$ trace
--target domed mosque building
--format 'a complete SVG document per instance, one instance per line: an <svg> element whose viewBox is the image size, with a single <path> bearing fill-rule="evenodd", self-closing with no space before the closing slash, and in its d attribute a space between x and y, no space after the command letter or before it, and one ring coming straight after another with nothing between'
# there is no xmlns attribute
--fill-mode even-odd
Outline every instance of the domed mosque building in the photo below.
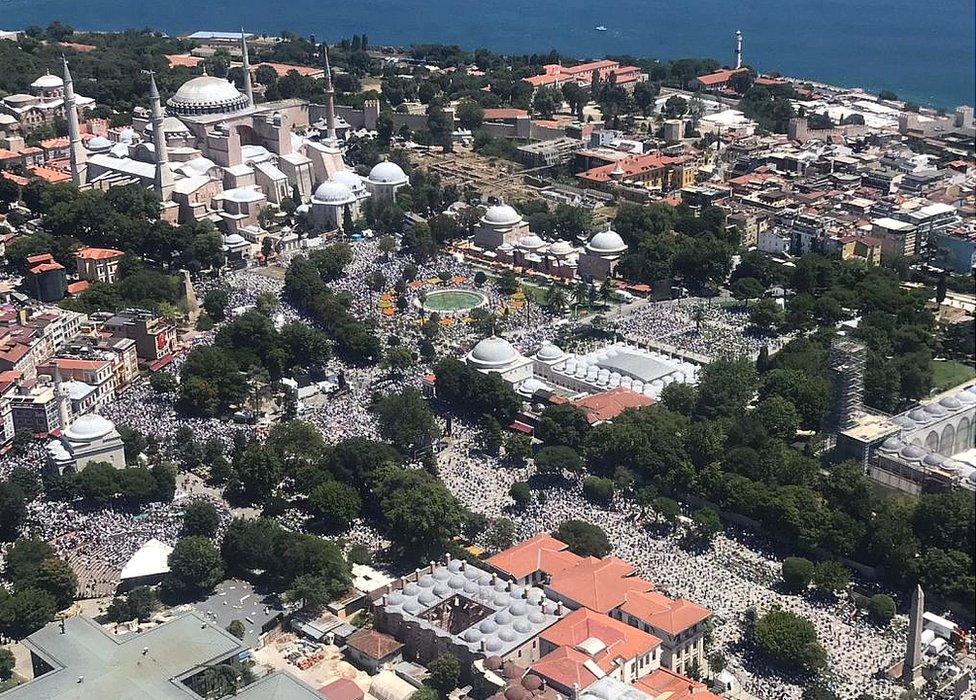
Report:
<svg viewBox="0 0 976 700"><path fill-rule="evenodd" d="M183 83L168 99L161 98L153 75L150 79L149 106L135 108L127 140L120 139L109 148L94 139L96 149L86 149L81 140L77 119L69 119L73 181L80 187L106 190L115 185L138 183L153 188L163 203L162 218L175 224L211 219L226 237L245 238L258 250L265 234L257 218L268 205L279 205L297 192L301 205L318 201L334 206L338 187L328 187L315 196L324 183L342 184L352 190L357 202L367 196L371 182L346 183L337 177L357 177L346 168L335 129L335 110L331 71L326 60L326 130L323 134L310 126L309 103L297 98L255 104L246 38L242 33L242 55L245 79L243 92L231 81L204 73ZM69 117L79 104L65 63L64 96ZM393 191L407 181L401 169L397 168L402 179L375 177L377 189ZM335 227L342 215L321 217Z"/></svg>
<svg viewBox="0 0 976 700"><path fill-rule="evenodd" d="M628 247L619 234L612 230L608 225L606 230L600 231L593 235L585 246L583 252L579 257L578 266L579 276L585 280L601 281L615 275L617 265L620 259L627 253Z"/></svg>
<svg viewBox="0 0 976 700"><path fill-rule="evenodd" d="M576 276L578 249L566 240L560 240L550 243L531 231L528 224L513 206L501 202L487 208L474 232L473 243L488 259L529 270L534 270L551 276L572 279Z"/></svg>
<svg viewBox="0 0 976 700"><path fill-rule="evenodd" d="M118 469L125 468L124 446L120 435L113 422L97 414L85 414L76 418L61 434L58 438L51 441L46 445L48 461L47 467L60 473L77 473L94 463L107 463Z"/></svg>

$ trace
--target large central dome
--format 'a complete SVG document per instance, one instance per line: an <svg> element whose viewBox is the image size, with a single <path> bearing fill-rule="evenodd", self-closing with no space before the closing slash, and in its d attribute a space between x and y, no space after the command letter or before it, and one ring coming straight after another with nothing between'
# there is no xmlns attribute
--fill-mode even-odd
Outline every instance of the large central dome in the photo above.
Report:
<svg viewBox="0 0 976 700"><path fill-rule="evenodd" d="M203 75L185 82L167 102L169 113L178 116L187 116L236 112L245 109L249 106L247 97L238 91L232 83L224 79L207 75Z"/></svg>

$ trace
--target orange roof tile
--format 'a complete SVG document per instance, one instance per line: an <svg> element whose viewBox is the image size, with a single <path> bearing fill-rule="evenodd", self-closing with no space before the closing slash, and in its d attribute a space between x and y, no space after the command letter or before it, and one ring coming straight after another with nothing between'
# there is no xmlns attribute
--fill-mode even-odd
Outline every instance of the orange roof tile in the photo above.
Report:
<svg viewBox="0 0 976 700"><path fill-rule="evenodd" d="M591 659L585 654L570 647L563 646L549 653L531 666L530 671L544 678L558 687L565 689L577 688L581 691L599 680L584 664Z"/></svg>
<svg viewBox="0 0 976 700"><path fill-rule="evenodd" d="M515 108L489 108L484 110L484 119L489 121L496 120L515 119L517 118L528 117L528 111Z"/></svg>
<svg viewBox="0 0 976 700"><path fill-rule="evenodd" d="M600 559L591 556L575 567L558 572L551 576L549 587L560 596L597 612L607 613L625 601L627 593L633 591L650 591L654 587L650 582L633 576L634 570L632 565L615 557Z"/></svg>
<svg viewBox="0 0 976 700"><path fill-rule="evenodd" d="M186 67L193 68L203 63L204 59L199 57L188 55L165 55L170 67Z"/></svg>
<svg viewBox="0 0 976 700"><path fill-rule="evenodd" d="M92 285L87 281L82 280L80 281L74 282L67 285L67 292L70 294L78 294L88 289Z"/></svg>
<svg viewBox="0 0 976 700"><path fill-rule="evenodd" d="M27 185L30 182L29 179L3 170L0 174L5 179L18 185L22 187Z"/></svg>
<svg viewBox="0 0 976 700"><path fill-rule="evenodd" d="M630 591L625 594L625 602L619 606L622 611L670 635L675 636L708 618L711 614L708 610L685 599L672 599L653 591L644 592Z"/></svg>
<svg viewBox="0 0 976 700"><path fill-rule="evenodd" d="M50 183L54 184L71 181L71 176L68 174L63 172L40 166L33 166L28 169L33 175Z"/></svg>
<svg viewBox="0 0 976 700"><path fill-rule="evenodd" d="M667 698L667 700L723 700L720 696L716 695L708 690L705 684L680 675L666 669L662 668L634 682L634 687L656 698Z"/></svg>
<svg viewBox="0 0 976 700"><path fill-rule="evenodd" d="M655 402L648 397L624 388L616 388L571 402L584 411L589 422L594 423L611 420L628 408L634 408L651 405Z"/></svg>
<svg viewBox="0 0 976 700"><path fill-rule="evenodd" d="M101 260L110 259L123 256L124 252L114 249L89 247L77 251L75 255L79 258L89 260Z"/></svg>
<svg viewBox="0 0 976 700"><path fill-rule="evenodd" d="M616 666L616 659L622 658L626 661L646 655L659 646L661 642L659 638L606 615L583 608L573 612L541 633L540 637L556 647L572 647L584 653L596 663L603 671L608 672ZM580 645L590 639L598 640L602 645L602 649L594 651Z"/></svg>
<svg viewBox="0 0 976 700"><path fill-rule="evenodd" d="M686 162L689 158L685 156L666 156L658 154L643 154L629 157L579 173L577 177L593 181L604 182L611 178L611 174L619 168L623 173L623 177L630 177L669 166Z"/></svg>
<svg viewBox="0 0 976 700"><path fill-rule="evenodd" d="M363 630L351 636L347 641L347 645L373 659L382 659L394 653L404 646L392 636L373 630Z"/></svg>
<svg viewBox="0 0 976 700"><path fill-rule="evenodd" d="M324 68L269 62L263 62L252 66L252 71L261 66L267 66L273 69L279 77L284 77L289 73L294 71L303 77L319 77L324 76Z"/></svg>
<svg viewBox="0 0 976 700"><path fill-rule="evenodd" d="M97 370L110 363L108 360L89 360L73 358L59 358L53 358L46 364L52 368L56 366L62 369L69 370Z"/></svg>
<svg viewBox="0 0 976 700"><path fill-rule="evenodd" d="M40 146L44 149L67 148L70 144L69 139L64 137L57 137L55 138L47 139L40 141Z"/></svg>
<svg viewBox="0 0 976 700"><path fill-rule="evenodd" d="M568 545L543 532L493 556L487 560L488 564L499 571L515 579L521 579L540 571L550 576L554 573L579 564L584 560L568 550Z"/></svg>

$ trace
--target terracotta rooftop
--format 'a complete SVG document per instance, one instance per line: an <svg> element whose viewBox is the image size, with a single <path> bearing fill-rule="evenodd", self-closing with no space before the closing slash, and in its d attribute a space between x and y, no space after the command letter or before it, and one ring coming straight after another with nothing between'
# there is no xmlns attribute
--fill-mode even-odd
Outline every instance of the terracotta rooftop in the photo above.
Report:
<svg viewBox="0 0 976 700"><path fill-rule="evenodd" d="M619 606L622 611L670 635L675 636L708 618L710 611L685 599L674 600L653 591L642 592L630 591L625 594L625 602Z"/></svg>
<svg viewBox="0 0 976 700"><path fill-rule="evenodd" d="M560 596L597 612L606 613L622 604L628 592L649 591L654 587L650 582L633 576L634 570L632 565L615 557L600 559L589 557L575 567L558 572L552 576L548 587Z"/></svg>
<svg viewBox="0 0 976 700"><path fill-rule="evenodd" d="M514 108L490 108L484 110L484 119L489 121L521 118L530 116L526 110Z"/></svg>
<svg viewBox="0 0 976 700"><path fill-rule="evenodd" d="M656 698L665 698L669 700L723 700L720 696L716 695L708 690L705 684L680 675L666 669L662 668L634 682L634 687Z"/></svg>
<svg viewBox="0 0 976 700"><path fill-rule="evenodd" d="M267 66L273 69L279 77L284 77L289 73L294 71L303 77L319 77L324 76L324 69L322 68L297 65L269 62L263 62L252 66L252 71L261 66Z"/></svg>
<svg viewBox="0 0 976 700"><path fill-rule="evenodd" d="M597 680L597 676L583 665L591 658L576 649L564 646L553 651L543 657L531 667L531 671L552 683L562 688L571 689L575 687L581 690L587 688Z"/></svg>
<svg viewBox="0 0 976 700"><path fill-rule="evenodd" d="M489 558L486 563L493 568L515 579L522 579L539 571L551 576L555 573L577 565L584 560L568 550L568 545L545 533L541 533L527 540Z"/></svg>
<svg viewBox="0 0 976 700"><path fill-rule="evenodd" d="M603 614L583 608L573 612L543 632L540 637L556 647L571 647L585 654L605 672L611 671L616 665L616 659L621 658L627 661L644 656L659 646L661 642L659 638Z"/></svg>
<svg viewBox="0 0 976 700"><path fill-rule="evenodd" d="M340 678L318 689L319 694L326 700L363 700L365 693L356 683L349 679L345 678Z"/></svg>
<svg viewBox="0 0 976 700"><path fill-rule="evenodd" d="M655 402L648 397L624 388L617 388L595 394L571 402L586 413L587 420L591 423L596 423L611 420L628 408L634 408L651 405Z"/></svg>
<svg viewBox="0 0 976 700"><path fill-rule="evenodd" d="M80 250L76 252L76 257L88 260L101 260L110 259L123 256L123 252L115 249L88 247Z"/></svg>
<svg viewBox="0 0 976 700"><path fill-rule="evenodd" d="M707 86L721 85L727 82L732 76L747 69L721 69L711 73L696 77L700 84Z"/></svg>
<svg viewBox="0 0 976 700"><path fill-rule="evenodd" d="M611 174L619 168L625 178L655 170L671 165L679 164L687 161L689 157L681 156L666 156L658 154L645 154L624 158L605 165L594 168L578 174L578 178L600 182L604 182L611 179Z"/></svg>
<svg viewBox="0 0 976 700"><path fill-rule="evenodd" d="M373 630L363 630L351 636L347 641L348 646L374 660L381 660L393 654L404 646L392 636Z"/></svg>
<svg viewBox="0 0 976 700"><path fill-rule="evenodd" d="M30 166L29 170L33 175L50 183L55 184L71 181L71 176L66 173L41 166Z"/></svg>
<svg viewBox="0 0 976 700"><path fill-rule="evenodd" d="M188 55L166 55L170 67L195 67L203 63L204 58Z"/></svg>

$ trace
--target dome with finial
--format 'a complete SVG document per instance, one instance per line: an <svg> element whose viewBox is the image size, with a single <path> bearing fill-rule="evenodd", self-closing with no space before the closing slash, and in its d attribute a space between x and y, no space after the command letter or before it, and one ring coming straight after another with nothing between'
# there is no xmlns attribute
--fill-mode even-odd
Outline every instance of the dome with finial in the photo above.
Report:
<svg viewBox="0 0 976 700"><path fill-rule="evenodd" d="M224 79L210 76L205 73L184 83L167 102L168 112L173 115L188 116L237 112L246 109L249 105L247 96L239 92L234 84Z"/></svg>

